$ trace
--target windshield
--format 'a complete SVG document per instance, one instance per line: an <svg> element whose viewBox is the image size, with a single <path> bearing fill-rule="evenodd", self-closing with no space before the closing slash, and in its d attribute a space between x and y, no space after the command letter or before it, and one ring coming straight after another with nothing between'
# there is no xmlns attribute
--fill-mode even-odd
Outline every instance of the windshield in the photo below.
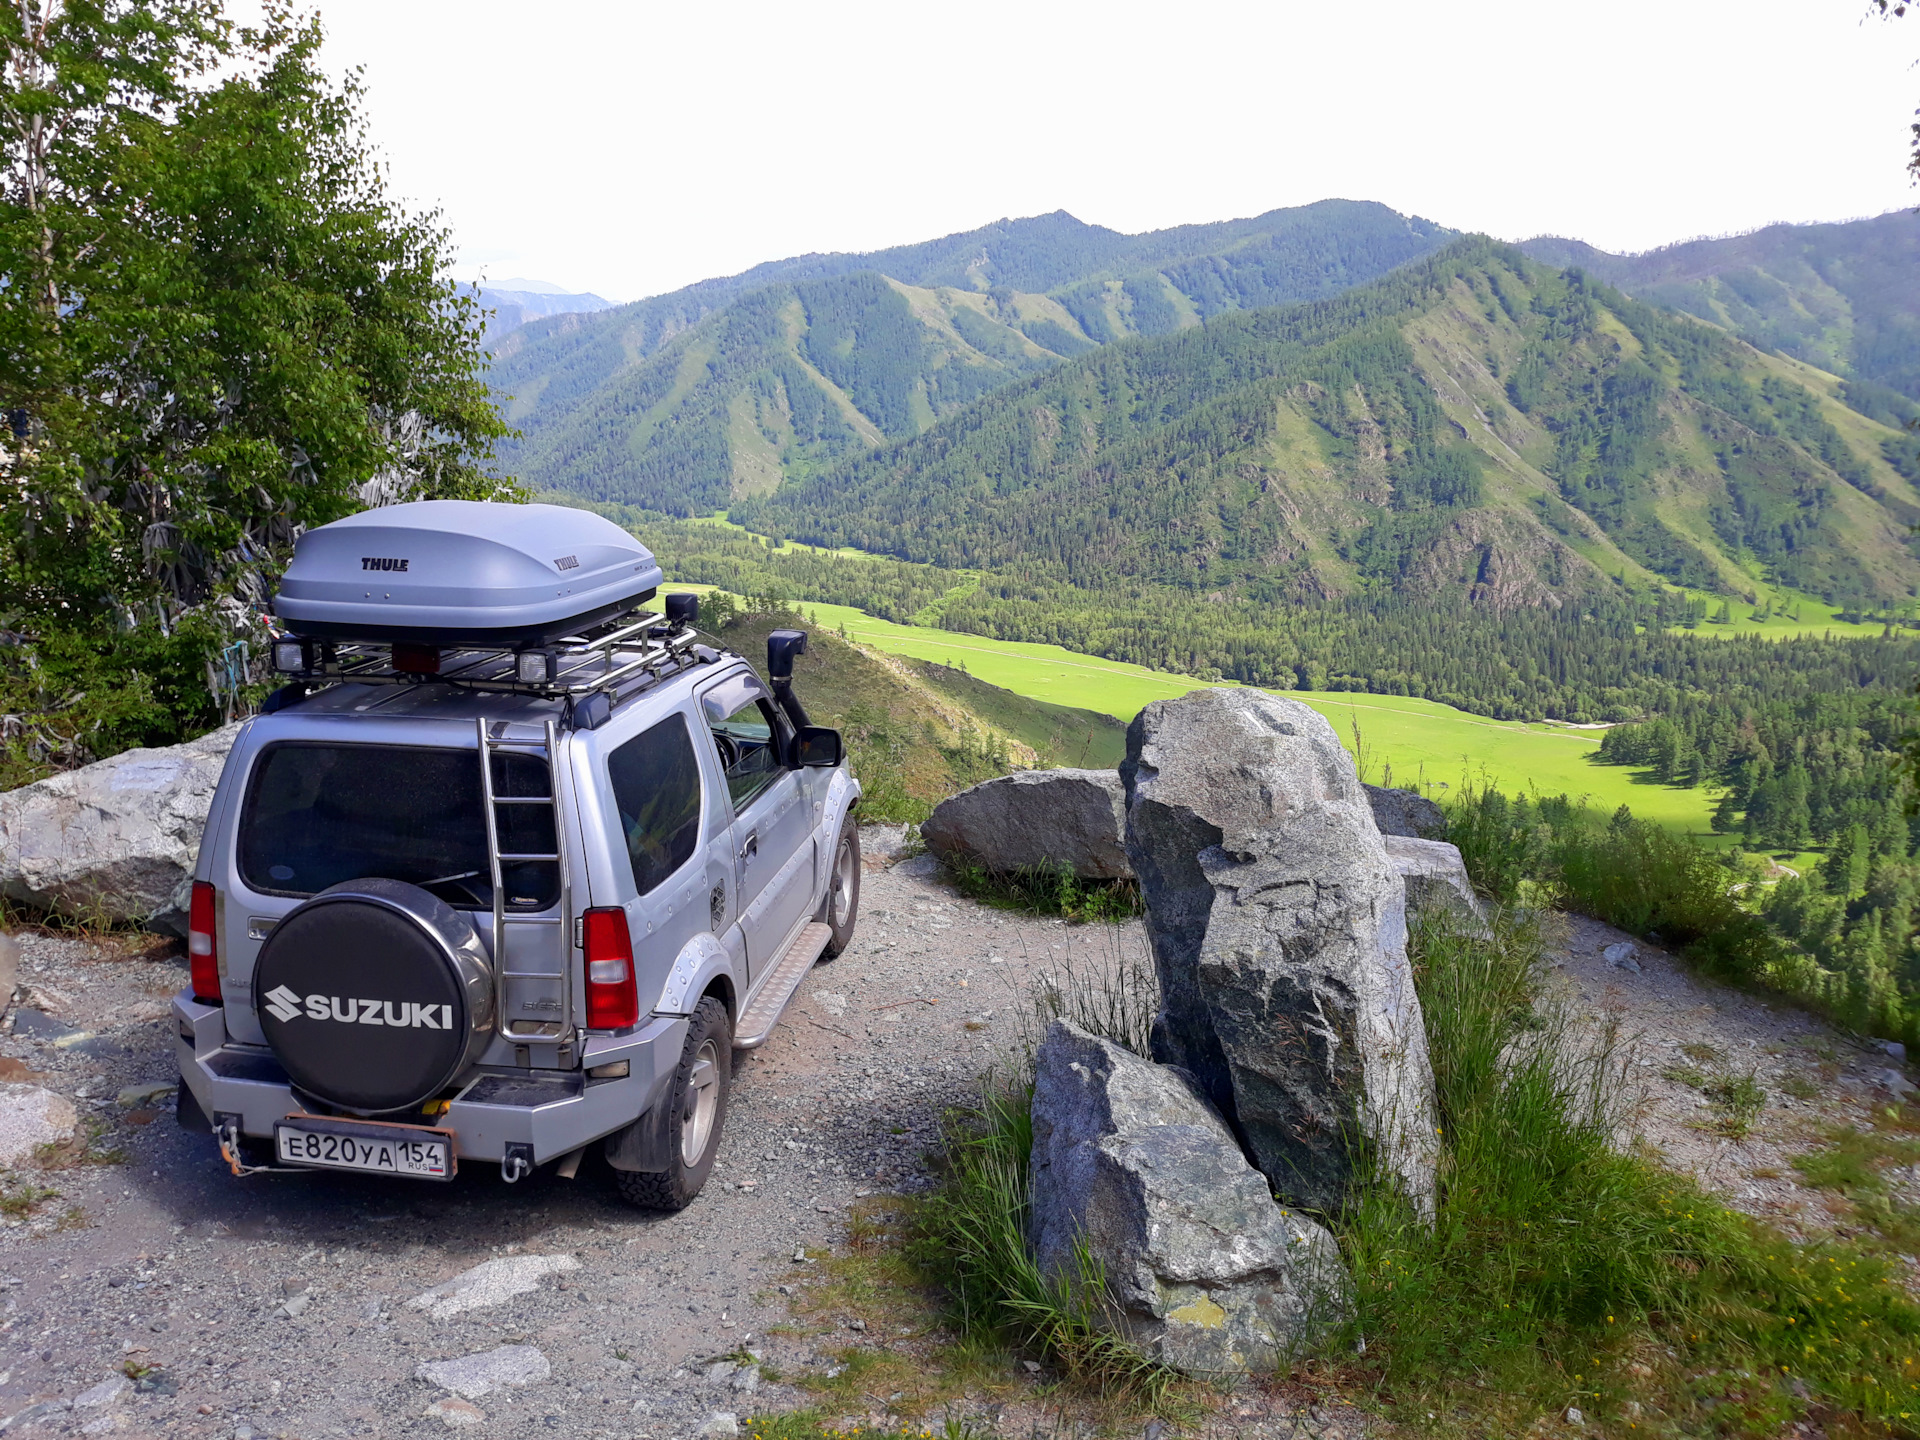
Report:
<svg viewBox="0 0 1920 1440"><path fill-rule="evenodd" d="M266 749L255 766L243 812L238 848L240 874L249 887L262 893L306 897L344 881L378 877L413 883L458 908L483 909L493 905L478 768L474 751L369 745L286 742ZM554 850L553 812L545 805L498 806L502 852L551 854ZM509 909L542 911L558 899L558 868L550 862L519 862L503 867ZM514 796L546 796L550 782L545 760L507 753L493 758L496 793Z"/></svg>

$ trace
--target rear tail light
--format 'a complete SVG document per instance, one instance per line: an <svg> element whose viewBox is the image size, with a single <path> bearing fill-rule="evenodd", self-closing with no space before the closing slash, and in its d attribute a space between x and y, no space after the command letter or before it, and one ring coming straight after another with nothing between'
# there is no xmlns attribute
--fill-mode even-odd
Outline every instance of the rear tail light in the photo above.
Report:
<svg viewBox="0 0 1920 1440"><path fill-rule="evenodd" d="M591 1029L625 1029L637 1023L639 1016L637 988L630 931L624 910L616 907L592 907L583 913L583 945L585 958L587 1027Z"/></svg>
<svg viewBox="0 0 1920 1440"><path fill-rule="evenodd" d="M192 886L189 915L188 944L191 989L194 999L204 1004L221 1004L221 995L215 923L215 889L209 882L195 881Z"/></svg>

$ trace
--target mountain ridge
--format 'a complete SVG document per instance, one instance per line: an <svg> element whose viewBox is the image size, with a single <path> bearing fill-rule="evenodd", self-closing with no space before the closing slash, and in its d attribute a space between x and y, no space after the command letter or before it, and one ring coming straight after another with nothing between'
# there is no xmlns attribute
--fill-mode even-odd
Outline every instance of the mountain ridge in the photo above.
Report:
<svg viewBox="0 0 1920 1440"><path fill-rule="evenodd" d="M1013 384L920 434L734 507L734 518L758 531L945 566L1034 575L1085 589L1134 582L1260 604L1330 597L1384 587L1416 594L1458 588L1497 608L1559 602L1586 589L1677 584L1751 598L1771 584L1884 602L1912 596L1920 573L1907 537L1920 497L1886 454L1901 433L1847 410L1823 380L1694 321L1633 300L1580 273L1551 270L1510 247L1477 236L1330 300L1218 317L1202 329L1122 341Z"/></svg>
<svg viewBox="0 0 1920 1440"><path fill-rule="evenodd" d="M1126 236L1055 212L871 254L795 257L590 316L568 315L524 325L495 346L491 385L525 438L502 447L502 460L538 488L567 489L594 499L700 514L878 443L916 433L1000 384L1131 333L1167 333L1224 312L1336 292L1436 248L1454 233L1370 202L1325 201L1260 216Z"/></svg>

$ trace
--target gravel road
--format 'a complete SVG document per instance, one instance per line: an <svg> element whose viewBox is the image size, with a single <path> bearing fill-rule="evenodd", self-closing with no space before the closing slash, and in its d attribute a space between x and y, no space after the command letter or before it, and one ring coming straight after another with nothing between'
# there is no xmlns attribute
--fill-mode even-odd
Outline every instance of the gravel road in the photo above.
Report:
<svg viewBox="0 0 1920 1440"><path fill-rule="evenodd" d="M771 1384L745 1394L746 1372L708 1376L711 1361L751 1346L789 1376L831 1362L807 1341L765 1333L789 1316L779 1288L809 1272L793 1256L843 1240L848 1208L860 1195L925 1186L924 1160L942 1110L973 1093L979 1073L1018 1036L1018 1000L1039 971L1065 963L1100 963L1128 944L1145 954L1139 927L1077 926L1006 915L957 898L923 857L885 870L870 858L856 939L842 958L815 968L769 1046L737 1057L731 1111L714 1175L701 1199L679 1216L651 1216L623 1205L596 1154L571 1182L544 1170L512 1188L480 1164L444 1184L323 1175L231 1177L208 1138L176 1127L169 1096L156 1102L122 1091L174 1079L165 1007L185 978L181 957L34 934L23 935L22 998L0 1040L0 1080L29 1081L70 1097L120 1163L11 1171L12 1181L58 1192L0 1229L0 1410L7 1435L105 1434L166 1437L318 1437L441 1433L520 1438L552 1426L574 1436L663 1437L696 1434L718 1412L745 1414L799 1404L799 1392Z"/></svg>
<svg viewBox="0 0 1920 1440"><path fill-rule="evenodd" d="M141 1092L173 1080L166 1005L185 977L182 959L160 948L25 935L21 998L0 1038L0 1082L29 1081L71 1098L108 1162L6 1171L6 1195L29 1185L54 1192L0 1220L0 1431L26 1436L87 1434L247 1440L458 1433L519 1439L546 1431L634 1440L729 1432L722 1420L806 1403L804 1393L725 1360L751 1348L787 1376L827 1372L841 1346L876 1336L769 1334L790 1317L781 1287L802 1286L820 1254L845 1240L849 1209L862 1195L921 1189L940 1113L973 1094L979 1074L1020 1041L1023 999L1048 968L1104 966L1146 955L1139 925L1075 927L988 910L956 897L925 858L882 869L874 855L895 838L871 830L859 933L845 956L813 971L768 1047L737 1058L731 1113L714 1177L698 1203L678 1216L649 1216L623 1206L597 1156L570 1182L545 1171L512 1188L482 1165L445 1184L324 1176L232 1178L207 1139L175 1126L168 1099ZM1733 1203L1805 1234L1845 1219L1831 1195L1799 1185L1789 1158L1818 1143L1822 1125L1861 1118L1911 1088L1899 1063L1795 1010L1696 979L1658 949L1640 944L1625 968L1601 954L1627 938L1606 926L1570 917L1552 953L1570 1000L1591 1021L1617 1020L1638 1086L1632 1133ZM1358 1436L1369 1429L1358 1413L1256 1388L1226 1402L1207 1428L1220 1436ZM1696 1086L1666 1077L1682 1062L1753 1075L1768 1095L1748 1136L1719 1134ZM1920 1175L1894 1176L1907 1200L1920 1199Z"/></svg>

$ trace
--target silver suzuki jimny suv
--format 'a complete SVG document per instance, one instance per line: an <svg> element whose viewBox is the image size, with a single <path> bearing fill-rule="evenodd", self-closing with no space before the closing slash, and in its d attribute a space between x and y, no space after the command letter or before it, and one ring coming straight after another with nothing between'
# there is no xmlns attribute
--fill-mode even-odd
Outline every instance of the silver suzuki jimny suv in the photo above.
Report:
<svg viewBox="0 0 1920 1440"><path fill-rule="evenodd" d="M304 534L275 601L274 666L288 679L235 741L212 805L191 891L189 988L174 998L183 1123L209 1126L233 1172L317 1167L446 1180L463 1164L494 1163L509 1183L553 1160L567 1176L598 1141L628 1200L654 1210L687 1206L709 1175L726 1114L732 1051L763 1045L808 969L847 946L856 920L860 867L853 808L859 795L837 731L811 725L790 684L804 632L773 632L765 682L743 658L700 642L693 595L668 595L665 618L639 609L663 580L651 553L608 520L562 507L434 501L370 510Z"/></svg>

